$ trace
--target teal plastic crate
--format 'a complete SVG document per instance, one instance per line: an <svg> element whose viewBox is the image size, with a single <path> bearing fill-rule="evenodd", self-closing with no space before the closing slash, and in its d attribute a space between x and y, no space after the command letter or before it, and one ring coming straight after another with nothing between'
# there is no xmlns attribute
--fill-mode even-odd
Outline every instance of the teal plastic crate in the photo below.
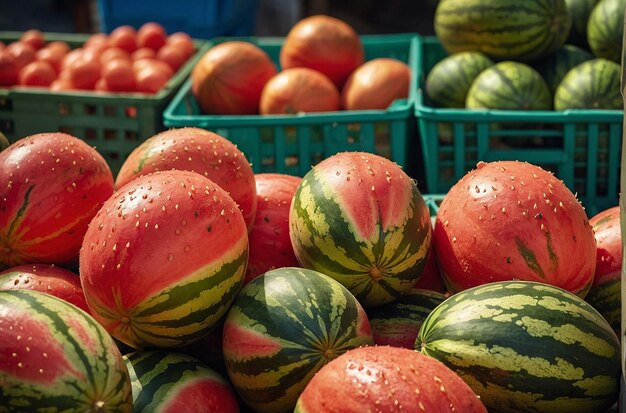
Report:
<svg viewBox="0 0 626 413"><path fill-rule="evenodd" d="M385 110L342 111L291 115L210 115L202 114L190 90L191 80L187 81L164 112L164 124L169 127L195 126L215 132L227 138L236 144L250 161L255 173L276 172L302 176L315 164L333 154L344 151L361 151L379 154L392 160L402 166L406 166L408 149L411 133L415 128L413 117L413 108L417 87L418 40L416 34L361 36L367 60L380 57L396 58L408 64L413 74L408 98L395 101ZM279 54L284 38L247 37L238 39L253 43L265 51L279 67ZM214 45L233 38L213 39Z"/></svg>
<svg viewBox="0 0 626 413"><path fill-rule="evenodd" d="M85 91L53 92L47 89L37 88L0 88L0 129L12 142L18 139L35 133L48 132L65 132L84 140L97 149L107 161L113 172L117 172L129 154L144 140L165 129L163 122L163 111L187 78L196 62L208 49L208 41L194 40L196 52L177 72L160 91L153 95L134 93L104 93ZM46 41L65 41L73 48L80 47L90 36L82 34L44 33ZM0 32L0 41L7 43L18 39L22 32Z"/></svg>
<svg viewBox="0 0 626 413"><path fill-rule="evenodd" d="M527 161L551 171L577 194L590 216L604 209L618 204L623 112L618 110L517 111L448 109L433 107L428 101L423 88L425 78L431 68L447 55L436 37L421 37L419 59L419 86L415 103L415 113L423 154L426 188L428 193L444 193L480 161L513 160Z"/></svg>

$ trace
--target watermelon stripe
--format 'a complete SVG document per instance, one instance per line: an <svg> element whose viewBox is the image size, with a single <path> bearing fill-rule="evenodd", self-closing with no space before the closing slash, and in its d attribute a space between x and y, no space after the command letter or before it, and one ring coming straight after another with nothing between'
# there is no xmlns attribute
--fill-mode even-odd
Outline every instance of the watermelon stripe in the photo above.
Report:
<svg viewBox="0 0 626 413"><path fill-rule="evenodd" d="M7 239L10 237L19 221L21 219L29 205L29 201L30 195L35 186L36 185L31 185L26 191L24 196L24 200L22 204L18 210L13 220L12 220L7 233Z"/></svg>
<svg viewBox="0 0 626 413"><path fill-rule="evenodd" d="M517 247L519 253L526 263L529 269L530 269L536 274L543 279L547 278L537 259L533 251L525 245L523 241L519 237L515 237L515 240Z"/></svg>

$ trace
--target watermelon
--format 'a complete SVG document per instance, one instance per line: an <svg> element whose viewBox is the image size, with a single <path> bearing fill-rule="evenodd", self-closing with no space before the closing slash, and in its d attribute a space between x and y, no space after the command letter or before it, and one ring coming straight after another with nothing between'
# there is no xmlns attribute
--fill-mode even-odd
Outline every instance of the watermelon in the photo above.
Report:
<svg viewBox="0 0 626 413"><path fill-rule="evenodd" d="M597 243L597 257L593 283L585 299L590 304L599 311L621 338L621 281L622 259L622 241L620 223L620 212L619 205L605 210L592 217L590 221Z"/></svg>
<svg viewBox="0 0 626 413"><path fill-rule="evenodd" d="M160 350L155 351L139 351L128 354L123 357L129 372L132 385L133 405L135 413L179 413L183 412L206 413L238 413L239 409L234 391L227 381L215 371L197 359L188 355Z"/></svg>
<svg viewBox="0 0 626 413"><path fill-rule="evenodd" d="M589 48L587 37L587 27L590 13L593 9L599 0L564 0L572 18L572 27L566 42L587 49Z"/></svg>
<svg viewBox="0 0 626 413"><path fill-rule="evenodd" d="M229 311L224 323L223 338L223 351L226 368L232 384L243 400L257 412L279 413L292 411L299 395L317 371L334 358L353 348L373 344L372 334L366 313L353 295L339 283L328 276L312 270L292 267L286 267L269 271L254 279L243 288Z"/></svg>
<svg viewBox="0 0 626 413"><path fill-rule="evenodd" d="M444 295L433 291L417 289L412 289L394 302L366 310L372 331L375 344L413 349L421 325L431 311L446 299Z"/></svg>
<svg viewBox="0 0 626 413"><path fill-rule="evenodd" d="M31 263L71 265L77 262L81 243L89 223L101 206L113 194L113 175L105 160L96 150L80 139L64 133L41 133L22 138L0 153L0 187L4 189L0 201L0 269Z"/></svg>
<svg viewBox="0 0 626 413"><path fill-rule="evenodd" d="M584 297L592 283L596 258L596 242L586 214L582 206L564 183L542 168L528 163L515 161L480 162L475 170L469 172L453 186L443 200L437 215L434 232L433 244L446 284L451 292L456 292L485 283L518 279L552 284Z"/></svg>
<svg viewBox="0 0 626 413"><path fill-rule="evenodd" d="M250 231L256 215L257 199L254 173L250 164L243 153L232 142L217 134L203 129L192 127L186 127L164 131L145 140L142 144L135 148L124 162L116 177L115 186L119 188L133 179L154 172L175 169L196 172L208 178L224 189L238 205Z"/></svg>
<svg viewBox="0 0 626 413"><path fill-rule="evenodd" d="M85 311L90 312L86 303L79 276L73 272L57 266L42 264L24 264L0 272L0 290L13 290L22 289L39 291L53 295L75 305Z"/></svg>
<svg viewBox="0 0 626 413"><path fill-rule="evenodd" d="M590 48L593 53L596 57L605 58L621 64L624 17L624 10L626 6L626 0L600 0L592 10L588 20L587 31L587 36Z"/></svg>
<svg viewBox="0 0 626 413"><path fill-rule="evenodd" d="M483 71L476 77L467 94L466 107L470 109L497 109L520 110L549 110L552 106L552 96L546 82L536 70L524 63L509 61L504 61L496 64Z"/></svg>
<svg viewBox="0 0 626 413"><path fill-rule="evenodd" d="M426 95L434 105L447 108L464 108L465 104L467 93L474 79L484 70L493 65L493 61L483 54L479 52L460 52L446 57L434 65L429 72L426 78L424 85Z"/></svg>
<svg viewBox="0 0 626 413"><path fill-rule="evenodd" d="M89 314L59 298L37 291L12 290L0 292L0 412L52 413L57 412L132 412L131 382L122 357L112 338Z"/></svg>
<svg viewBox="0 0 626 413"><path fill-rule="evenodd" d="M421 275L426 263L431 244L432 228L428 208L414 181L396 164L387 159L377 155L359 152L342 152L334 155L320 162L305 175L294 196L290 214L290 235L296 256L302 266L324 273L334 278L349 289L364 307L372 307L393 301L412 288Z"/></svg>
<svg viewBox="0 0 626 413"><path fill-rule="evenodd" d="M585 413L604 412L617 401L621 374L620 367L620 343L613 329L600 314L582 299L562 289L542 283L526 281L505 281L492 283L466 290L451 297L432 311L423 324L416 342L416 349L442 362L462 377L489 409L500 412L554 412Z"/></svg>
<svg viewBox="0 0 626 413"><path fill-rule="evenodd" d="M622 110L623 102L620 90L621 69L619 64L603 58L598 58L581 63L567 73L557 88L554 95L554 110L581 109L603 109Z"/></svg>
<svg viewBox="0 0 626 413"><path fill-rule="evenodd" d="M257 201L257 212L252 230L249 235L249 259L244 284L261 274L274 268L299 266L298 262L291 244L289 232L289 216L290 206L297 188L301 181L300 177L277 173L255 174Z"/></svg>
<svg viewBox="0 0 626 413"><path fill-rule="evenodd" d="M434 18L435 33L449 54L464 51L479 51L496 60L508 60L529 61L549 55L563 45L569 34L572 23L572 18L564 0L527 0L523 2L516 0L492 0L488 2L481 0L441 0L438 4Z"/></svg>
<svg viewBox="0 0 626 413"><path fill-rule="evenodd" d="M171 348L187 345L209 333L211 329L227 311L242 285L248 256L248 233L242 214L230 196L215 183L195 172L174 170L157 172L137 178L120 188L103 206L89 225L80 254L80 277L87 302L94 316L117 339L137 349L158 347Z"/></svg>
<svg viewBox="0 0 626 413"><path fill-rule="evenodd" d="M419 289L423 289L446 294L447 290L437 263L434 248L430 248L426 265L422 274L412 290ZM433 217L433 222L435 218Z"/></svg>
<svg viewBox="0 0 626 413"><path fill-rule="evenodd" d="M373 346L350 350L323 367L307 386L299 398L294 413L351 413L374 412L417 412L444 413L452 412L467 413L487 413L486 408L469 386L456 374L442 363L412 350L385 346Z"/></svg>
<svg viewBox="0 0 626 413"><path fill-rule="evenodd" d="M554 93L564 76L572 69L579 64L594 58L592 54L582 48L572 45L565 45L554 53L534 63L533 66L541 75L546 82L552 94Z"/></svg>

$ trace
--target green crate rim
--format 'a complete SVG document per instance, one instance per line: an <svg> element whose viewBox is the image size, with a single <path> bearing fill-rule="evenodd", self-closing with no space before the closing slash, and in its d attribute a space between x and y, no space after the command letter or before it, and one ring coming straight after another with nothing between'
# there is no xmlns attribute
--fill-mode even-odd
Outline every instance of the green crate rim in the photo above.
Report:
<svg viewBox="0 0 626 413"><path fill-rule="evenodd" d="M174 94L188 76L197 62L210 47L209 41L200 39L192 39L196 48L194 53L166 84L159 92L153 95L136 93L107 93L91 91L72 91L52 92L47 89L24 87L0 88L0 98L6 98L11 99L17 96L41 100L53 99L57 100L61 97L74 98L87 101L110 102L114 104L121 101L127 105L153 103L157 105ZM84 34L45 32L43 37L48 41L64 41L71 45L83 44L91 35ZM24 32L6 31L0 31L0 40L17 40Z"/></svg>
<svg viewBox="0 0 626 413"><path fill-rule="evenodd" d="M434 36L419 36L418 40L420 51L418 58L418 65L420 72L418 88L415 103L415 115L419 123L427 120L449 122L468 122L477 123L517 121L522 117L524 121L533 122L562 123L616 123L623 121L623 111L617 110L573 109L562 111L523 111L501 110L475 110L438 108L430 107L425 103L423 85L427 74L424 67L424 46L439 44L439 40Z"/></svg>
<svg viewBox="0 0 626 413"><path fill-rule="evenodd" d="M192 123L201 127L210 125L212 128L234 126L241 127L271 127L276 126L309 124L313 125L330 123L377 122L409 119L412 114L414 103L417 96L418 76L419 48L418 33L403 33L402 34L380 35L364 35L360 36L365 48L369 44L380 44L403 41L409 42L409 64L412 74L408 98L399 104L394 104L386 110L372 110L344 111L287 115L177 115L173 113L176 108L184 104L184 100L190 95L191 79L188 78L164 112L164 121L166 126L172 127L188 125ZM209 43L209 48L218 43L225 40L235 40L250 41L261 46L278 45L283 44L284 38L280 37L232 37L230 38L214 38ZM192 95L188 98L194 99Z"/></svg>

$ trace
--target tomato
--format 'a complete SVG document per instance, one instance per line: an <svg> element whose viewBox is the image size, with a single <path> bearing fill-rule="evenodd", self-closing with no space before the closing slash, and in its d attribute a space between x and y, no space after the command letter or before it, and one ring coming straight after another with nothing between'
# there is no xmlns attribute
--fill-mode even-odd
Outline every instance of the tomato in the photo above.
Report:
<svg viewBox="0 0 626 413"><path fill-rule="evenodd" d="M262 90L266 82L277 73L276 67L267 54L260 48L250 43L241 41L226 41L213 47L206 52L194 67L191 75L192 81L192 92L203 112L214 114L257 114Z"/></svg>
<svg viewBox="0 0 626 413"><path fill-rule="evenodd" d="M153 49L145 47L137 49L135 52L133 52L131 56L132 60L138 60L147 58L151 59L155 59L156 57L156 53Z"/></svg>
<svg viewBox="0 0 626 413"><path fill-rule="evenodd" d="M141 26L137 32L137 43L138 47L147 47L151 48L157 52L166 42L167 36L165 29L160 24L153 22L149 22Z"/></svg>
<svg viewBox="0 0 626 413"><path fill-rule="evenodd" d="M12 86L16 84L18 80L18 74L19 70L17 64L14 57L5 50L0 50L0 87Z"/></svg>
<svg viewBox="0 0 626 413"><path fill-rule="evenodd" d="M91 35L84 44L83 48L87 49L88 48L97 46L99 47L102 45L108 46L109 39L107 35L103 33L97 33L92 35Z"/></svg>
<svg viewBox="0 0 626 413"><path fill-rule="evenodd" d="M95 60L86 58L84 55L79 57L67 67L68 79L70 81L74 88L90 90L94 89L96 83L100 77L101 67L99 63Z"/></svg>
<svg viewBox="0 0 626 413"><path fill-rule="evenodd" d="M135 88L135 76L132 65L129 60L116 59L104 63L102 70L102 79L106 84L107 90L121 92L132 92Z"/></svg>
<svg viewBox="0 0 626 413"><path fill-rule="evenodd" d="M345 22L333 17L322 15L306 17L294 25L287 35L280 51L280 64L283 69L295 67L308 67L319 71L327 76L341 89L351 72L364 62L364 50L361 40L352 27Z"/></svg>
<svg viewBox="0 0 626 413"><path fill-rule="evenodd" d="M260 103L260 114L290 114L314 112L336 111L340 109L340 94L333 82L326 76L312 69L306 68L290 68L282 71L267 82L262 93Z"/></svg>
<svg viewBox="0 0 626 413"><path fill-rule="evenodd" d="M133 62L133 69L136 75L140 71L146 67L153 67L161 71L166 75L168 79L173 76L174 73L170 66L163 62L156 59L140 59Z"/></svg>
<svg viewBox="0 0 626 413"><path fill-rule="evenodd" d="M61 49L57 48L44 47L37 51L35 57L36 61L43 61L48 63L58 74L61 70L61 66L63 59L65 55Z"/></svg>
<svg viewBox="0 0 626 413"><path fill-rule="evenodd" d="M169 78L165 72L154 66L146 66L137 72L135 79L137 91L142 93L155 94L166 84Z"/></svg>
<svg viewBox="0 0 626 413"><path fill-rule="evenodd" d="M62 91L68 91L73 89L73 87L70 81L66 79L60 78L55 79L50 86L50 90L53 91L57 92Z"/></svg>
<svg viewBox="0 0 626 413"><path fill-rule="evenodd" d="M178 70L185 62L187 59L187 55L178 46L174 45L167 45L167 44L160 48L156 55L157 59L164 62L170 66L174 72Z"/></svg>
<svg viewBox="0 0 626 413"><path fill-rule="evenodd" d="M387 58L378 58L367 62L355 70L348 79L342 91L342 105L345 110L386 109L394 100L408 97L411 77L411 71L408 65L398 60Z"/></svg>
<svg viewBox="0 0 626 413"><path fill-rule="evenodd" d="M124 50L129 53L132 53L138 48L137 43L137 35L136 30L132 27L128 25L118 27L112 31L109 37L109 42L110 46L120 48Z"/></svg>
<svg viewBox="0 0 626 413"><path fill-rule="evenodd" d="M72 50L65 55L62 61L61 66L61 72L63 72L67 70L75 61L82 57L83 53L83 49L82 48L78 48Z"/></svg>
<svg viewBox="0 0 626 413"><path fill-rule="evenodd" d="M6 51L14 57L19 69L25 66L29 63L35 60L35 55L36 51L31 45L23 42L17 41L18 42L13 42L6 47Z"/></svg>
<svg viewBox="0 0 626 413"><path fill-rule="evenodd" d="M170 45L175 46L184 52L185 56L188 58L194 53L195 47L193 43L193 39L187 33L181 32L177 32L172 34L168 37L166 41L166 45Z"/></svg>
<svg viewBox="0 0 626 413"><path fill-rule="evenodd" d="M43 61L33 61L21 69L19 73L18 81L21 86L44 87L49 87L56 78L57 77L56 72L52 66L48 63Z"/></svg>
<svg viewBox="0 0 626 413"><path fill-rule="evenodd" d="M71 49L69 45L65 42L61 41L55 41L48 43L45 48L53 49L57 51L62 52L63 55L67 54L70 50Z"/></svg>
<svg viewBox="0 0 626 413"><path fill-rule="evenodd" d="M26 30L20 37L18 41L29 44L34 50L38 50L42 48L45 44L44 36L42 32L36 29Z"/></svg>
<svg viewBox="0 0 626 413"><path fill-rule="evenodd" d="M131 60L130 54L125 50L119 47L110 47L102 52L99 59L101 64L103 65L113 60L117 59L121 59L130 62Z"/></svg>

